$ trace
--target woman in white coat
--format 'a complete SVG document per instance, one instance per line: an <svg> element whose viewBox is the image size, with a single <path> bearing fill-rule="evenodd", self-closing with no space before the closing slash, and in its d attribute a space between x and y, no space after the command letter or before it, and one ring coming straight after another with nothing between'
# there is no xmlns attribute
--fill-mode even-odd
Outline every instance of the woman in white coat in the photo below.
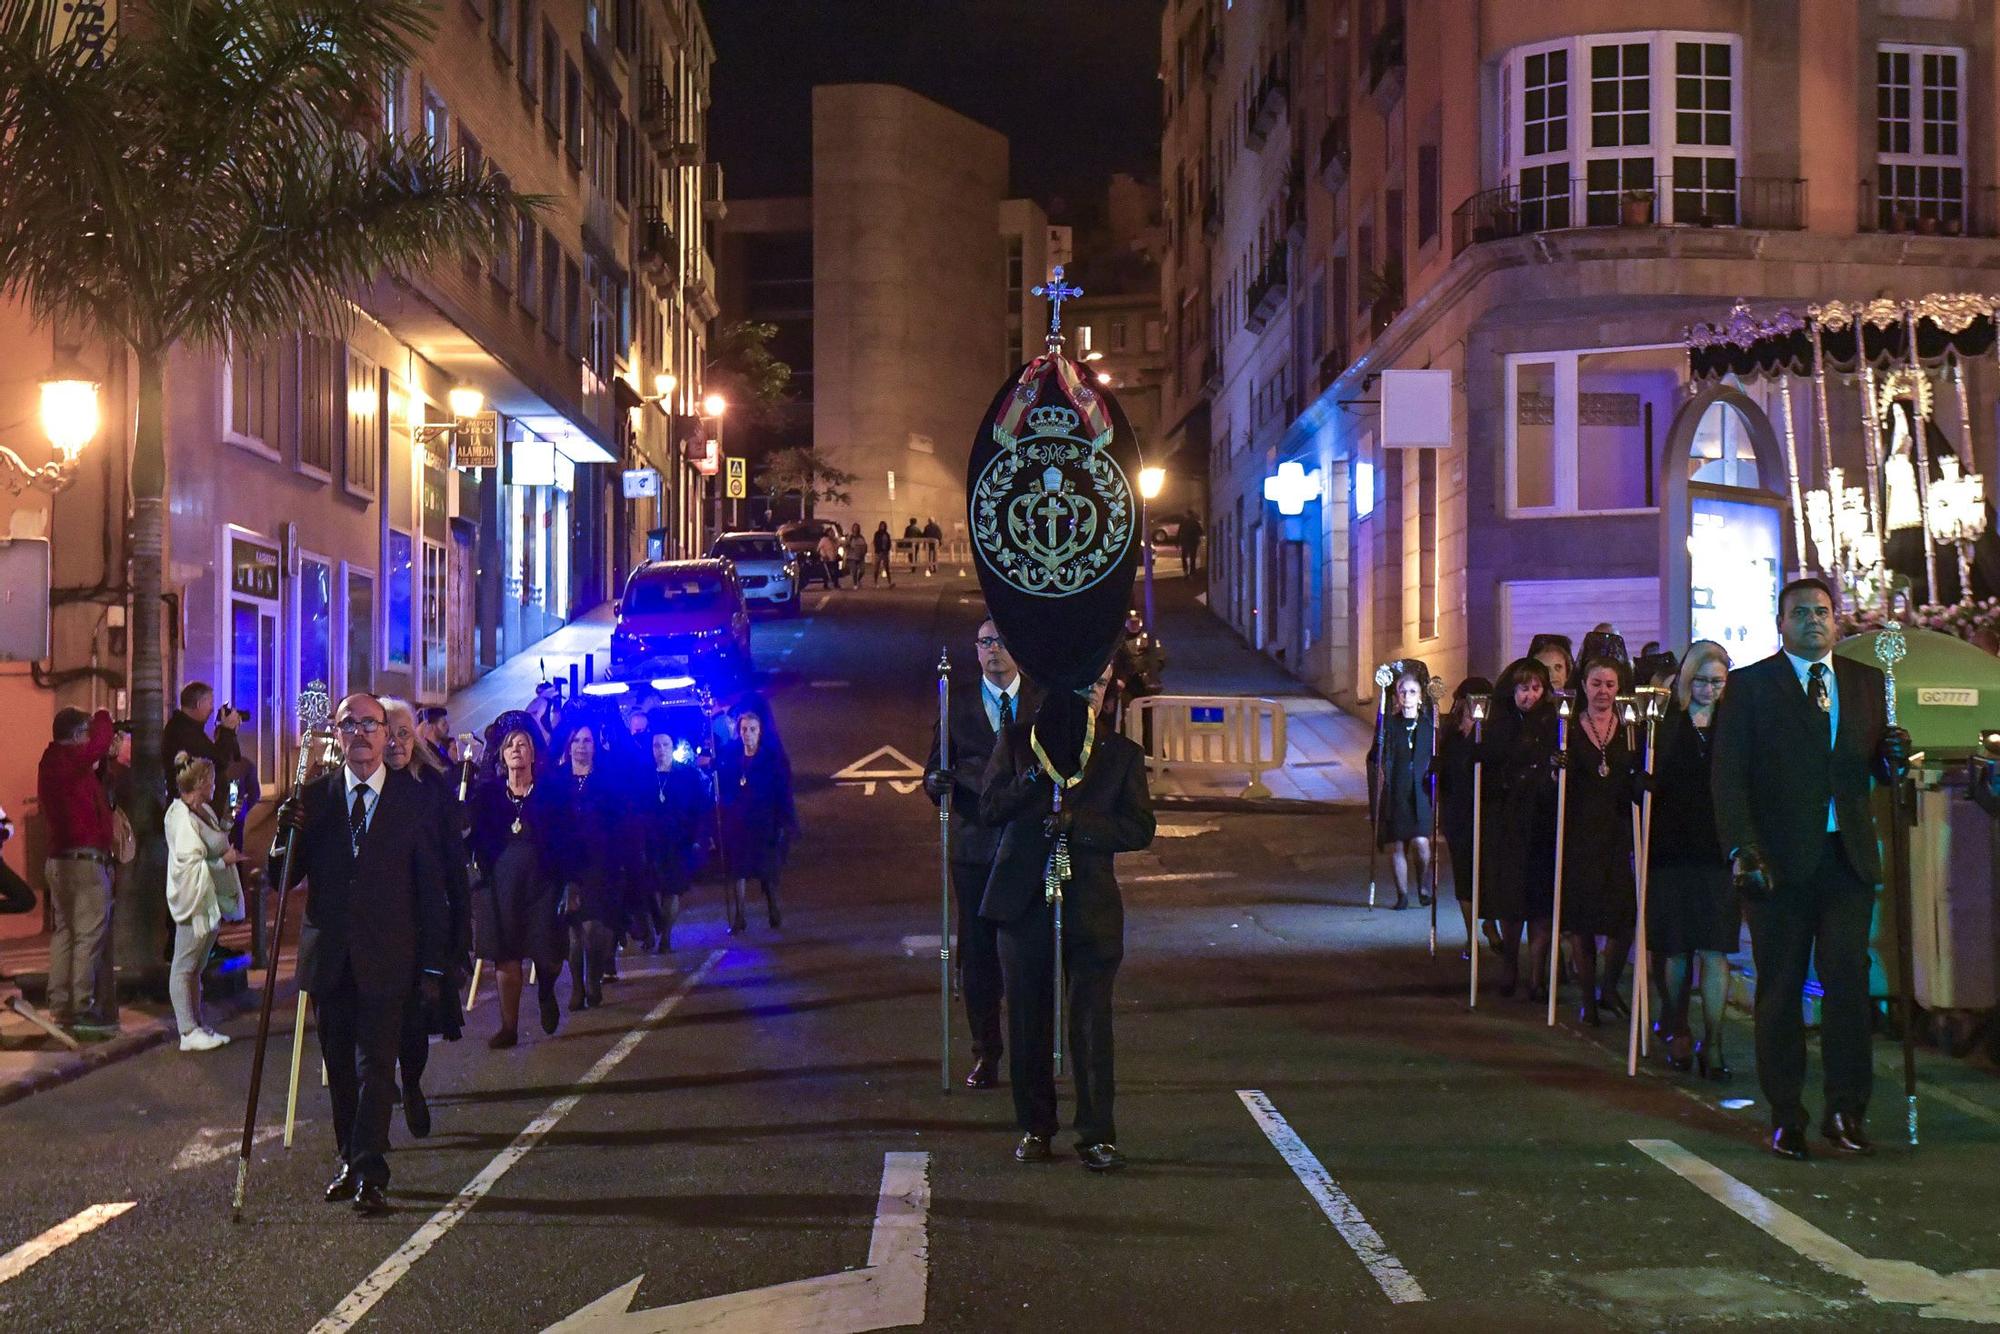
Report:
<svg viewBox="0 0 2000 1334"><path fill-rule="evenodd" d="M169 988L183 1052L211 1050L226 1044L230 1039L205 1026L201 1020L200 975L224 920L243 920L242 894L236 866L244 854L229 845L228 830L211 808L216 779L212 763L196 758L181 766L175 779L179 795L165 813L165 827L169 856L168 899L176 927Z"/></svg>

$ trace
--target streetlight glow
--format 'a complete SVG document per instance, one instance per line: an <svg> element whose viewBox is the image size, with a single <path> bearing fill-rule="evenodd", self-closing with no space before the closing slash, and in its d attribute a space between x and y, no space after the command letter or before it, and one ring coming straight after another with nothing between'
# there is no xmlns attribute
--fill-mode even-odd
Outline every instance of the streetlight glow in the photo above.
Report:
<svg viewBox="0 0 2000 1334"><path fill-rule="evenodd" d="M673 373L663 372L654 375L654 389L656 398L664 400L669 398L674 394L678 383L677 378Z"/></svg>
<svg viewBox="0 0 2000 1334"><path fill-rule="evenodd" d="M465 385L460 385L450 390L447 395L447 402L454 417L461 420L478 416L484 409L485 401L483 393L477 388Z"/></svg>
<svg viewBox="0 0 2000 1334"><path fill-rule="evenodd" d="M728 405L727 400L719 393L711 392L705 396L702 402L703 412L710 417L721 417L726 413Z"/></svg>
<svg viewBox="0 0 2000 1334"><path fill-rule="evenodd" d="M94 381L75 378L53 378L40 382L40 423L50 443L65 460L73 460L96 435L100 426L98 386Z"/></svg>
<svg viewBox="0 0 2000 1334"><path fill-rule="evenodd" d="M1166 476L1164 468L1156 466L1141 467L1139 474L1139 487L1142 498L1150 501L1159 497L1163 489Z"/></svg>

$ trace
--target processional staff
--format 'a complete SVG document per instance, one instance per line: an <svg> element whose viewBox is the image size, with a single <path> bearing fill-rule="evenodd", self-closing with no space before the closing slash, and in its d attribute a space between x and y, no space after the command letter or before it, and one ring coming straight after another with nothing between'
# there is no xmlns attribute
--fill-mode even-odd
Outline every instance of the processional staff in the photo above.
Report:
<svg viewBox="0 0 2000 1334"><path fill-rule="evenodd" d="M1553 880L1552 921L1549 952L1547 1025L1552 1027L1556 1024L1557 994L1560 973L1568 778L1567 759L1567 740L1571 708L1571 701L1566 694L1558 702L1557 743L1555 757L1557 768L1557 791L1555 857ZM1589 986L1591 981L1585 978L1584 985Z"/></svg>
<svg viewBox="0 0 2000 1334"><path fill-rule="evenodd" d="M1441 677L1433 676L1424 689L1430 706L1431 740L1430 766L1427 774L1431 811L1428 866L1430 898L1429 948L1431 958L1435 958L1437 951L1439 888L1439 817L1437 764L1441 726L1440 706L1447 689Z"/></svg>
<svg viewBox="0 0 2000 1334"><path fill-rule="evenodd" d="M1897 915L1898 957L1903 1005L1901 1031L1908 1142L1914 1147L1920 1141L1915 1046L1916 993L1914 983L1913 892L1910 850L1907 765L1891 773L1890 862L1898 889L1895 907ZM1901 625L1890 621L1875 637L1874 652L1884 671L1886 717L1889 728L1898 728L1896 665L1907 656L1907 641Z"/></svg>
<svg viewBox="0 0 2000 1334"><path fill-rule="evenodd" d="M1474 764L1473 769L1473 819L1471 910L1468 951L1470 958L1469 991L1469 1008L1477 1008L1479 969L1479 954L1477 934L1481 920L1481 910L1483 771L1483 730L1490 701L1490 696L1474 695L1468 699L1473 725Z"/></svg>
<svg viewBox="0 0 2000 1334"><path fill-rule="evenodd" d="M1370 775L1370 851L1368 905L1371 909L1376 906L1379 845L1380 791L1385 784L1380 779L1386 720L1387 692L1395 678L1395 664L1383 663L1376 668L1372 677L1377 689L1377 711L1373 752L1376 758Z"/></svg>
<svg viewBox="0 0 2000 1334"><path fill-rule="evenodd" d="M940 977L940 1064L941 1091L948 1094L951 1088L950 1050L951 1046L951 919L952 895L950 875L949 826L954 791L949 710L949 688L951 668L948 651L941 647L937 687L938 705L939 769L948 777L939 804L939 862L941 906L939 945Z"/></svg>

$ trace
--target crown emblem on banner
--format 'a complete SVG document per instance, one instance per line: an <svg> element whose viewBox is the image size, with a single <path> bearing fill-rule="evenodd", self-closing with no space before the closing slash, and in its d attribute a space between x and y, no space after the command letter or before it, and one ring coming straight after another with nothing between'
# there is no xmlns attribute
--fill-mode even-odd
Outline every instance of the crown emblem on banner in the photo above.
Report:
<svg viewBox="0 0 2000 1334"><path fill-rule="evenodd" d="M1027 414L1026 421L1032 433L1038 435L1074 436L1080 420L1079 413L1069 408L1054 404L1046 404L1032 410Z"/></svg>

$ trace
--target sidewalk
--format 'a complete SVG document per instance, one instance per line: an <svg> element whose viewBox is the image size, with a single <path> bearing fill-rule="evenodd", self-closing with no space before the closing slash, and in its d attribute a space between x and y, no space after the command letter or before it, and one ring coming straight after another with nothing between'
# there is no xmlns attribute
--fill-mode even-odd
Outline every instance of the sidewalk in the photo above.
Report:
<svg viewBox="0 0 2000 1334"><path fill-rule="evenodd" d="M595 673L601 677L609 673L609 641L615 618L615 604L607 603L588 612L504 662L448 699L453 732L480 732L503 712L527 706L540 680L561 678L566 684L571 664L577 665L581 681L586 658L595 655Z"/></svg>
<svg viewBox="0 0 2000 1334"><path fill-rule="evenodd" d="M1167 653L1165 683L1168 694L1271 698L1284 705L1287 725L1287 750L1284 767L1264 775L1275 800L1367 806L1366 755L1372 739L1369 726L1316 695L1265 656L1247 647L1205 604L1206 578L1183 579L1177 561L1170 558L1155 563L1155 600L1159 634ZM1184 768L1155 774L1154 795L1181 801L1235 799L1248 779L1246 772L1203 768ZM1143 597L1142 586L1135 589L1134 602Z"/></svg>

